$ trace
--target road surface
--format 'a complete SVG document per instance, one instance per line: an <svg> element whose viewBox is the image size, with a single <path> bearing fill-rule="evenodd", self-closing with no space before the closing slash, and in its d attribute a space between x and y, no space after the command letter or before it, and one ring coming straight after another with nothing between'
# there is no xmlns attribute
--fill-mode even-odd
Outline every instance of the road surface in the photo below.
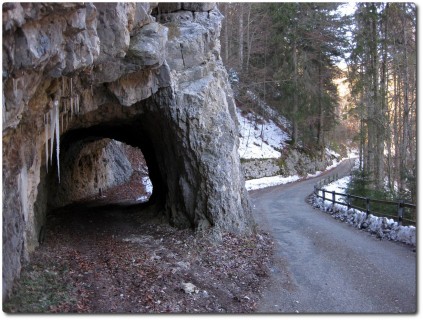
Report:
<svg viewBox="0 0 423 320"><path fill-rule="evenodd" d="M414 247L392 241L380 240L366 232L334 219L328 214L312 208L304 199L312 192L315 183L327 175L338 172L340 178L349 173L351 166L348 160L330 172L313 179L250 192L255 219L262 229L269 231L275 239L276 251L276 262L272 269L271 280L257 311L263 313L417 313L416 251Z"/></svg>

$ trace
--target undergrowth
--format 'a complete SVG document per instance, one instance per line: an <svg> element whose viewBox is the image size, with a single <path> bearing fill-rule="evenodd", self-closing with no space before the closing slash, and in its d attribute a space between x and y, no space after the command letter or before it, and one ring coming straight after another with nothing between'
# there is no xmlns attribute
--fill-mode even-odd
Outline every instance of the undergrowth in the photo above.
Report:
<svg viewBox="0 0 423 320"><path fill-rule="evenodd" d="M7 313L43 313L56 312L60 310L72 309L72 305L76 303L71 284L65 280L68 268L62 265L54 265L44 266L36 263L32 263L22 269L20 278L14 287L14 291L9 299L6 300L3 306L3 311Z"/></svg>

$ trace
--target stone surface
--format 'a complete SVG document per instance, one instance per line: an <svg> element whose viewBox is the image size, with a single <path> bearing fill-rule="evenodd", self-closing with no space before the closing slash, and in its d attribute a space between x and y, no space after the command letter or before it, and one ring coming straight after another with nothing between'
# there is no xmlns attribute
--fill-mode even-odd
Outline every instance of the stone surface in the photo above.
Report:
<svg viewBox="0 0 423 320"><path fill-rule="evenodd" d="M60 149L63 157L69 148L75 147L82 141L106 138L117 140L141 149L145 157L154 189L150 200L172 225L200 230L211 229L218 239L221 231L249 233L255 229L238 154L238 139L234 100L220 56L219 38L222 16L213 4L182 4L178 12L154 16L157 4L150 3L8 3L3 5L3 280L3 299L10 292L13 282L19 275L21 266L38 244L38 235L47 217L48 205L60 192L57 184L57 153ZM62 159L60 170L63 180L68 173L66 162L70 159ZM55 141L56 134L51 125L57 123L61 137L59 146ZM59 109L57 121L52 121L54 103Z"/></svg>
<svg viewBox="0 0 423 320"><path fill-rule="evenodd" d="M243 160L242 166L244 170L245 179L247 180L252 179L256 179L264 177L268 177L275 176L280 174L281 169L278 165L277 159L252 159L250 160Z"/></svg>
<svg viewBox="0 0 423 320"><path fill-rule="evenodd" d="M153 22L144 26L134 35L131 38L128 51L128 58L133 62L137 63L141 66L146 67L158 67L162 65L165 59L165 53L164 49L167 41L167 28L158 23Z"/></svg>
<svg viewBox="0 0 423 320"><path fill-rule="evenodd" d="M328 166L332 164L333 157L327 155L323 161L312 157L304 151L291 148L281 157L281 174L285 176L289 176L297 174L300 176L304 176L308 174L313 174L317 171L324 171Z"/></svg>

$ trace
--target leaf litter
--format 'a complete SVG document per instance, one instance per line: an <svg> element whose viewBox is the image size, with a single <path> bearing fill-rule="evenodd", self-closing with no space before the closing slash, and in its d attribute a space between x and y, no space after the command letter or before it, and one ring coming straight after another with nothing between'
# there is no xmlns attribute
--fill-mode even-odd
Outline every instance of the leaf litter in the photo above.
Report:
<svg viewBox="0 0 423 320"><path fill-rule="evenodd" d="M49 216L44 243L33 252L29 264L25 266L11 298L6 301L3 308L8 313L249 313L255 311L262 293L268 282L273 254L273 242L269 234L259 230L255 234L244 236L226 233L218 243L207 233L197 233L189 229L179 230L157 220L149 218L142 212L117 206L94 208L79 206L70 206Z"/></svg>

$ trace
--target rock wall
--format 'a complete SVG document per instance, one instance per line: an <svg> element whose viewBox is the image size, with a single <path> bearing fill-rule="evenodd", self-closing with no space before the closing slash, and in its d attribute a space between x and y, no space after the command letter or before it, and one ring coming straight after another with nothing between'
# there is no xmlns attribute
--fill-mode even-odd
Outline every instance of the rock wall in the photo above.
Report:
<svg viewBox="0 0 423 320"><path fill-rule="evenodd" d="M296 175L301 176L305 176L308 174L313 174L319 171L324 171L328 166L332 165L334 160L340 161L340 157L336 157L333 155L326 153L323 161L317 156L313 156L303 151L289 147L283 151L283 153L279 159L243 159L242 165L244 176L246 180L257 179L264 177L269 177L279 175L286 177Z"/></svg>
<svg viewBox="0 0 423 320"><path fill-rule="evenodd" d="M288 148L279 161L281 169L281 175L286 176L290 176L294 175L305 176L308 174L313 174L319 171L323 171L329 166L333 164L333 160L339 160L335 156L325 153L325 157L322 161L318 155L312 155L309 153L307 153L303 150L299 150L295 148Z"/></svg>
<svg viewBox="0 0 423 320"><path fill-rule="evenodd" d="M254 225L238 154L238 140L234 102L221 59L219 39L222 16L213 3L4 3L3 8L3 299L10 292L13 282L19 275L22 264L38 244L38 233L46 218L47 203L54 198L59 184L52 176L64 175L66 160L57 161L68 149L89 137L94 139L111 138L141 149L148 165L154 189L152 197L171 224L180 227L191 227L201 230L210 228L218 236L221 231L251 232Z"/></svg>
<svg viewBox="0 0 423 320"><path fill-rule="evenodd" d="M281 169L279 165L279 159L243 159L242 166L244 171L244 175L246 180L254 179L258 179L263 177L267 177L276 176L281 174Z"/></svg>

